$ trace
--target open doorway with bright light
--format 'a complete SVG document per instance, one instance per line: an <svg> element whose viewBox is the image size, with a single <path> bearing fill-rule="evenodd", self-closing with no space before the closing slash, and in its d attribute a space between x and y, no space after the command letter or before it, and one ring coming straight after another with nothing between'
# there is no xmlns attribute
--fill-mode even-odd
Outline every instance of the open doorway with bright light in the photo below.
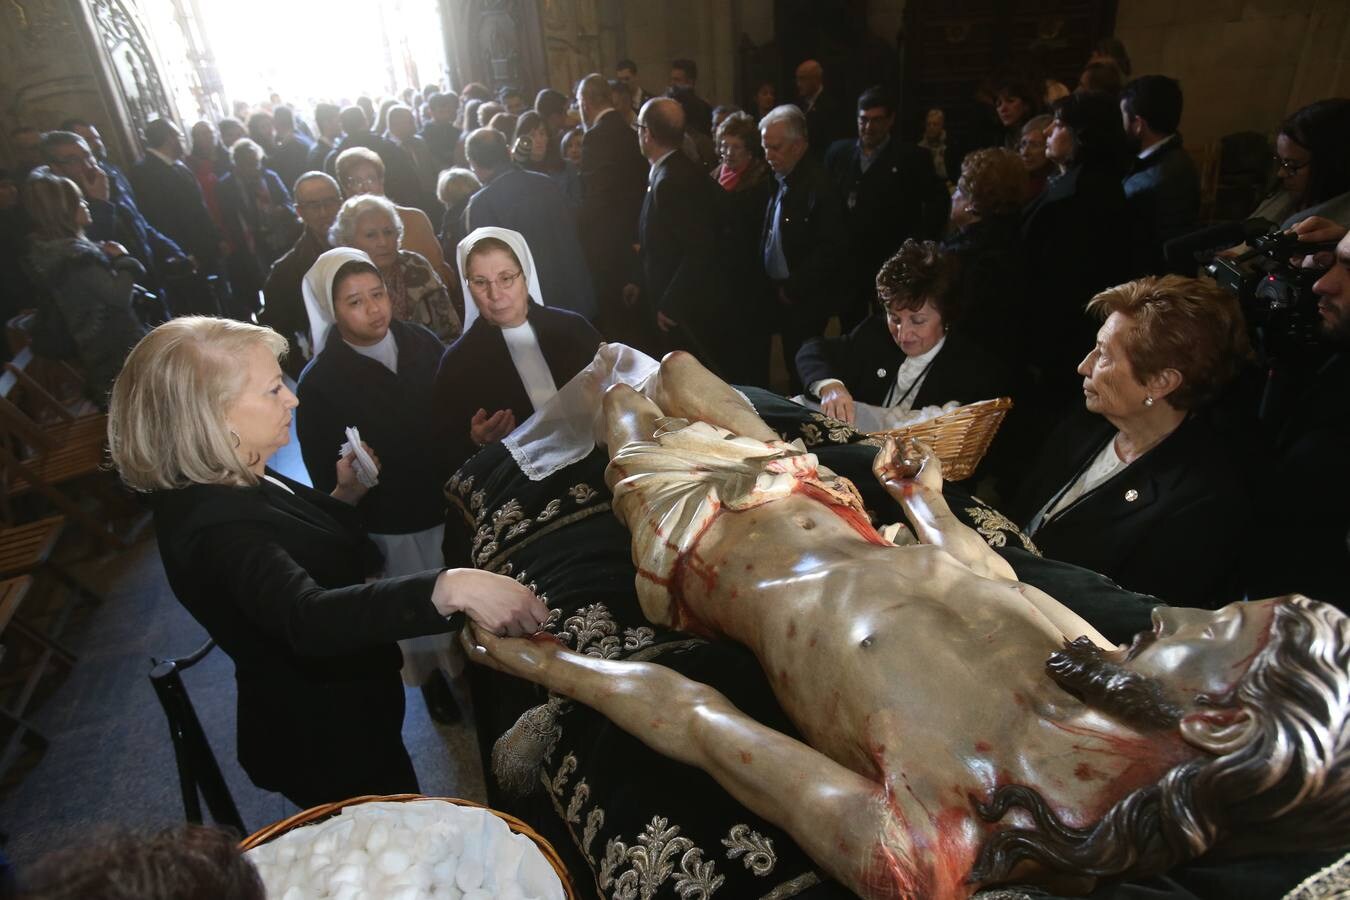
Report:
<svg viewBox="0 0 1350 900"><path fill-rule="evenodd" d="M241 101L253 109L267 104L274 95L308 118L316 103L326 101L346 105L362 95L392 97L406 88L442 81L447 69L439 0L192 0L142 0L145 19L157 43L178 114L186 123L202 117L217 121Z"/></svg>

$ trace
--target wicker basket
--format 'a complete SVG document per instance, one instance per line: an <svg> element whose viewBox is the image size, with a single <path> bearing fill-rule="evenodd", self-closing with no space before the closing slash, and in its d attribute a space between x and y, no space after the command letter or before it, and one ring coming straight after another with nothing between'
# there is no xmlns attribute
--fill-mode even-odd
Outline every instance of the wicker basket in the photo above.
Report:
<svg viewBox="0 0 1350 900"><path fill-rule="evenodd" d="M441 801L459 806L483 809L505 821L512 832L523 835L534 842L556 873L569 900L575 900L575 894L571 879L559 855L552 845L523 821L509 814L495 810L475 802L450 797L429 797L417 794L371 795L357 797L308 809L254 832L240 843L241 850L247 851L263 845L297 828L317 823L336 815L346 808L370 802L400 802Z"/></svg>
<svg viewBox="0 0 1350 900"><path fill-rule="evenodd" d="M959 481L969 477L986 453L1007 412L1013 406L1012 399L1004 397L961 406L926 422L904 428L870 433L872 437L892 437L919 440L931 447L941 462L943 478L948 481Z"/></svg>

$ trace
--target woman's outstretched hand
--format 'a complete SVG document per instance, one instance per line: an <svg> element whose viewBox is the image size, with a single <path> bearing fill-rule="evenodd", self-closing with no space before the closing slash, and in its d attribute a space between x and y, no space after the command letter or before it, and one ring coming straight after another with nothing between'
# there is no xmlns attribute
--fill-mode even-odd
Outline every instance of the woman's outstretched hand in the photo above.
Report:
<svg viewBox="0 0 1350 900"><path fill-rule="evenodd" d="M473 569L451 569L443 572L437 581L431 597L439 613L446 616L462 611L475 625L480 633L485 631L494 635L513 637L534 634L547 621L550 611L529 588L508 577Z"/></svg>

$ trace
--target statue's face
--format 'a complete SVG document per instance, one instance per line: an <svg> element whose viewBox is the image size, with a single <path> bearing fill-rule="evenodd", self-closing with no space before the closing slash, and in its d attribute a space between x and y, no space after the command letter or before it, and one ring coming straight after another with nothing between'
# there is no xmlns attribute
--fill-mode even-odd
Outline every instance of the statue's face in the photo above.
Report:
<svg viewBox="0 0 1350 900"><path fill-rule="evenodd" d="M1153 612L1154 631L1138 635L1125 656L1124 667L1156 681L1167 696L1185 708L1201 695L1222 696L1245 676L1253 660L1268 640L1276 599L1254 602L1236 602L1215 611L1174 607L1158 607Z"/></svg>

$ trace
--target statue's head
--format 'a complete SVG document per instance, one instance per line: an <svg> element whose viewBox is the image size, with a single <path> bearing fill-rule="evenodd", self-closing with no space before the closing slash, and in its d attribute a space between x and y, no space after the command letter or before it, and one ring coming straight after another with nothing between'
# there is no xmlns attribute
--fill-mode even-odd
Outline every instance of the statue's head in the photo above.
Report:
<svg viewBox="0 0 1350 900"><path fill-rule="evenodd" d="M1167 771L1159 782L1120 799L1096 824L1080 829L1063 824L1035 789L1020 785L1004 786L980 812L994 822L1014 806L1028 810L1037 826L1000 831L988 840L970 877L976 883L1003 881L1017 861L1029 858L1055 869L1102 876L1158 872L1213 849L1228 853L1337 849L1350 845L1350 618L1329 605L1297 596L1227 606L1217 611L1170 608L1154 610L1154 631L1139 635L1127 651L1104 651L1085 639L1070 642L1046 663L1049 676L1105 714L1141 731L1172 731L1201 753Z"/></svg>

